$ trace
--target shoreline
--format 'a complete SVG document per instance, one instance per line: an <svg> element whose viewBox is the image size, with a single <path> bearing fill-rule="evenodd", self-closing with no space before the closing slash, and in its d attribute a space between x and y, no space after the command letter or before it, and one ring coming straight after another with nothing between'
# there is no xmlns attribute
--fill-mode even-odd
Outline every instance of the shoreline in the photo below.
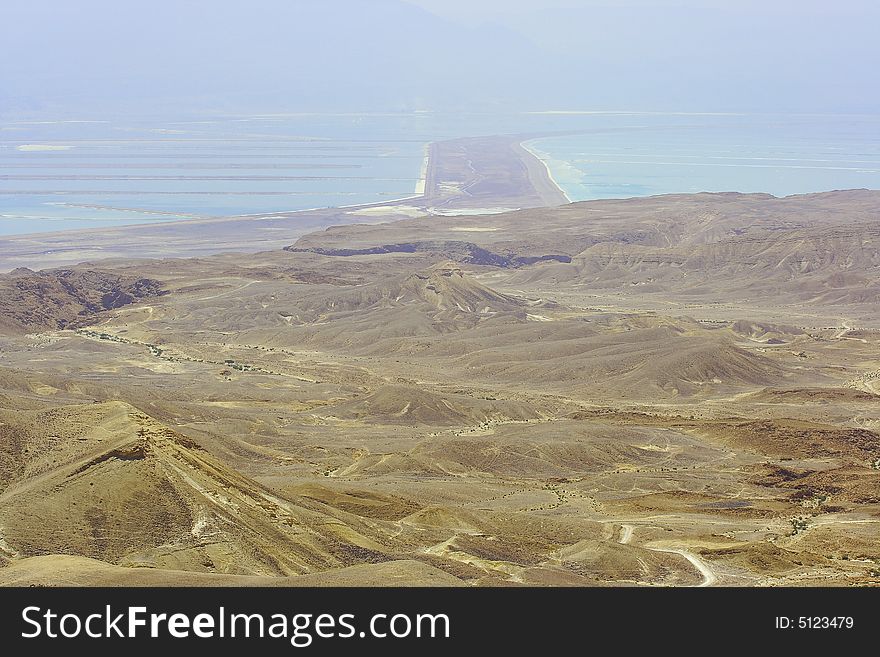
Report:
<svg viewBox="0 0 880 657"><path fill-rule="evenodd" d="M527 152L541 164L548 180L555 187L565 200L564 203L572 203L571 199L562 187L553 176L552 171L547 163L528 143L533 142L541 138L530 138L532 139L527 139L520 143L520 147Z"/></svg>
<svg viewBox="0 0 880 657"><path fill-rule="evenodd" d="M420 170L420 175L414 189L414 194L418 196L424 196L426 192L428 173L428 169L430 165L431 142L427 142L423 147L423 158Z"/></svg>
<svg viewBox="0 0 880 657"><path fill-rule="evenodd" d="M433 196L428 193L429 182L435 178L434 171L435 145L443 142L427 142L422 149L424 154L419 176L413 194L386 200L350 204L232 215L202 216L182 219L79 228L0 235L0 240L34 239L39 237L63 234L72 236L130 229L231 222L252 219L287 218L298 214L390 206L406 202L421 200L426 202ZM526 143L542 137L529 136L520 142L516 136L512 138L512 145L528 171L530 181L539 195L548 200L547 206L559 204L572 202L556 181L547 165ZM142 214L174 214L167 211L137 210L132 208L131 212ZM535 171L534 163L540 165L540 169ZM121 211L126 208L113 208Z"/></svg>

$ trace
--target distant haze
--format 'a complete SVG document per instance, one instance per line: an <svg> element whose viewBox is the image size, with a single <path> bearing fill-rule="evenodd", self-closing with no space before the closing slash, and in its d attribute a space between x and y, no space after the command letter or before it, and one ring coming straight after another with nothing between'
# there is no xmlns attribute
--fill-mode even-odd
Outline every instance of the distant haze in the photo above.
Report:
<svg viewBox="0 0 880 657"><path fill-rule="evenodd" d="M876 82L880 48L875 32L880 19L877 3L865 0L811 1L632 0L628 2L556 0L368 0L161 0L121 2L114 0L4 2L0 32L0 115L134 112L147 116L209 111L238 112L468 110L626 109L667 111L880 112L880 91Z"/></svg>

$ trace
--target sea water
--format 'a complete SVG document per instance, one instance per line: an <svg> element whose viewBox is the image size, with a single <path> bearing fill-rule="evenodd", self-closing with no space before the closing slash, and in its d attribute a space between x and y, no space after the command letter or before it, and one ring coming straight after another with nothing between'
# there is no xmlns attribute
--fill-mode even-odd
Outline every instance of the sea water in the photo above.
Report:
<svg viewBox="0 0 880 657"><path fill-rule="evenodd" d="M880 116L856 116L701 114L662 114L635 112L548 111L450 114L427 112L305 114L181 118L177 120L111 120L7 121L0 123L0 235L16 234L217 216L256 214L382 202L413 196L419 191L427 143L441 139L499 133L522 135L528 148L545 162L554 179L571 200L626 197L678 192L719 191L767 192L778 196L846 188L880 188Z"/></svg>
<svg viewBox="0 0 880 657"><path fill-rule="evenodd" d="M581 133L527 141L526 147L545 162L554 180L572 201L708 191L764 192L778 196L854 188L880 189L880 116L772 115L634 115L606 121Z"/></svg>
<svg viewBox="0 0 880 657"><path fill-rule="evenodd" d="M426 137L410 137L409 117L373 115L294 115L149 122L105 121L11 122L0 125L0 234L14 234L209 217L280 212L345 205L374 203L415 195L424 164Z"/></svg>

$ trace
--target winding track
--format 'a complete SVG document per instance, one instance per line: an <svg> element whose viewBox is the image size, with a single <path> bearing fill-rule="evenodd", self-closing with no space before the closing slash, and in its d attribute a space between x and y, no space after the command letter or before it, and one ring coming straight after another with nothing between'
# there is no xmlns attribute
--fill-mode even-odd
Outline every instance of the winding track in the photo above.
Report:
<svg viewBox="0 0 880 657"><path fill-rule="evenodd" d="M703 576L703 581L696 587L706 587L711 586L716 583L718 579L716 574L707 564L694 554L683 549L677 548L660 548L644 546L648 549L653 551L679 554L689 561Z"/></svg>
<svg viewBox="0 0 880 657"><path fill-rule="evenodd" d="M712 568L705 562L697 556L686 550L679 548L668 548L650 547L646 545L645 548L653 551L678 554L686 559L699 571L704 580L696 587L706 587L714 585L718 581L718 577ZM622 524L618 541L621 544L627 544L631 541L634 530L634 526L629 524Z"/></svg>

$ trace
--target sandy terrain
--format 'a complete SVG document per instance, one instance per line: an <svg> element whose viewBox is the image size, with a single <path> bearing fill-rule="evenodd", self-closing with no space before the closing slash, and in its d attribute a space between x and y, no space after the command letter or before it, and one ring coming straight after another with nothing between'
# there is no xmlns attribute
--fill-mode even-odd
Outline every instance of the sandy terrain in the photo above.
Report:
<svg viewBox="0 0 880 657"><path fill-rule="evenodd" d="M490 215L414 218L374 225L346 225L305 235L285 248L260 253L133 261L0 276L0 584L364 585L375 584L698 586L872 585L880 582L880 432L878 282L880 192L852 191L776 199L765 195L707 194L592 202Z"/></svg>

